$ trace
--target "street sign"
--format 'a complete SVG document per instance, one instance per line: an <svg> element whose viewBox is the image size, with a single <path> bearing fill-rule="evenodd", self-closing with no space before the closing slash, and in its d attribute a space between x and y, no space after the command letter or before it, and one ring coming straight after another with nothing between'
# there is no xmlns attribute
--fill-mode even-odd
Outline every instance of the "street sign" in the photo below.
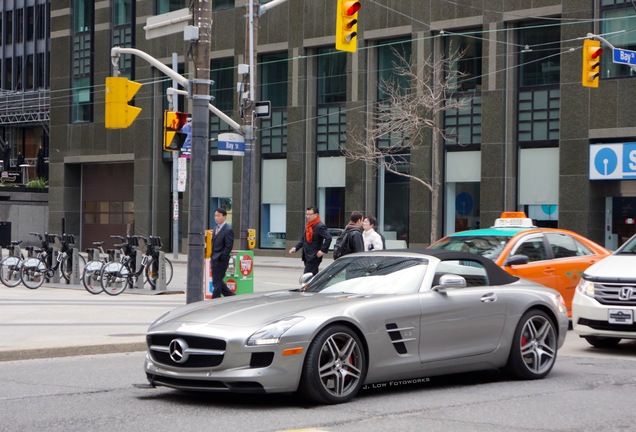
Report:
<svg viewBox="0 0 636 432"><path fill-rule="evenodd" d="M271 102L269 101L257 101L259 102L255 102L255 107L254 111L256 115L256 117L261 118L270 118L271 114Z"/></svg>
<svg viewBox="0 0 636 432"><path fill-rule="evenodd" d="M185 8L155 16L147 17L146 26L143 27L146 32L146 40L177 33L183 33L184 29L192 19L193 16L188 8Z"/></svg>
<svg viewBox="0 0 636 432"><path fill-rule="evenodd" d="M218 154L224 155L245 156L245 139L242 135L234 133L223 133L218 135L217 148L218 146Z"/></svg>
<svg viewBox="0 0 636 432"><path fill-rule="evenodd" d="M626 49L613 48L613 62L616 63L632 65L636 65L636 51L624 50Z"/></svg>

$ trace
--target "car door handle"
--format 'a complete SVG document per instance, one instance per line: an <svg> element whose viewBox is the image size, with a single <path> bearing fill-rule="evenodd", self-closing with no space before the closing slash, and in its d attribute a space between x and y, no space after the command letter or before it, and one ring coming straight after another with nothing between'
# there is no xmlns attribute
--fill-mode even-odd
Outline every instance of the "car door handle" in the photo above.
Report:
<svg viewBox="0 0 636 432"><path fill-rule="evenodd" d="M555 268L550 267L546 267L545 269L544 267L544 273L549 274L550 274L554 273L555 269Z"/></svg>
<svg viewBox="0 0 636 432"><path fill-rule="evenodd" d="M493 302L497 301L497 295L494 293L490 293L483 295L481 298L481 302L487 303L488 302Z"/></svg>

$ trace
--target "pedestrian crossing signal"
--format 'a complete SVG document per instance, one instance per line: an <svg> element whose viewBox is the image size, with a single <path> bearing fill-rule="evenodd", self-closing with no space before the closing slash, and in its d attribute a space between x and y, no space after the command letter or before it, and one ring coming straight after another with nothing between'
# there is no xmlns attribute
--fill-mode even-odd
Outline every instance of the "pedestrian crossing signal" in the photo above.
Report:
<svg viewBox="0 0 636 432"><path fill-rule="evenodd" d="M164 122L163 147L164 151L179 151L185 142L188 134L180 131L186 123L189 116L187 113L166 110L164 113Z"/></svg>

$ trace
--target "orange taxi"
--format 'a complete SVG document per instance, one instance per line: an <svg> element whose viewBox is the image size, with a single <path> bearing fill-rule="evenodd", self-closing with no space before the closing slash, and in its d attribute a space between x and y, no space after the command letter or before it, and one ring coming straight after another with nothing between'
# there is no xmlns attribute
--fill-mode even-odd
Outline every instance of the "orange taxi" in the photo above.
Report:
<svg viewBox="0 0 636 432"><path fill-rule="evenodd" d="M429 248L436 249L461 250L482 255L491 259L511 274L526 279L534 281L559 291L565 300L569 316L571 316L571 307L575 289L584 270L604 257L610 255L610 251L594 242L574 232L562 229L546 228L539 228L522 212L504 212L491 228L464 231L455 233L445 237L432 244Z"/></svg>

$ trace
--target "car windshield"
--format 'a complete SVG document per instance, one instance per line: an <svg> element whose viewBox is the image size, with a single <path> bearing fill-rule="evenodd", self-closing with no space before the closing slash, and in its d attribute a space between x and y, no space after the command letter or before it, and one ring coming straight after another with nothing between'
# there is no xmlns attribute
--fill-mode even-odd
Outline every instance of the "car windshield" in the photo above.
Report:
<svg viewBox="0 0 636 432"><path fill-rule="evenodd" d="M489 235L485 236L453 236L443 239L438 243L430 247L433 249L441 249L468 252L481 255L492 260L496 260L501 253L504 247L511 237L507 236L502 236Z"/></svg>
<svg viewBox="0 0 636 432"><path fill-rule="evenodd" d="M423 277L426 271L428 262L425 258L413 257L389 257L370 253L363 256L349 256L341 258L321 272L308 284L304 291L308 292L369 294L405 294L419 291Z"/></svg>
<svg viewBox="0 0 636 432"><path fill-rule="evenodd" d="M633 236L624 243L616 252L618 254L622 253L627 254L636 254L636 236Z"/></svg>

